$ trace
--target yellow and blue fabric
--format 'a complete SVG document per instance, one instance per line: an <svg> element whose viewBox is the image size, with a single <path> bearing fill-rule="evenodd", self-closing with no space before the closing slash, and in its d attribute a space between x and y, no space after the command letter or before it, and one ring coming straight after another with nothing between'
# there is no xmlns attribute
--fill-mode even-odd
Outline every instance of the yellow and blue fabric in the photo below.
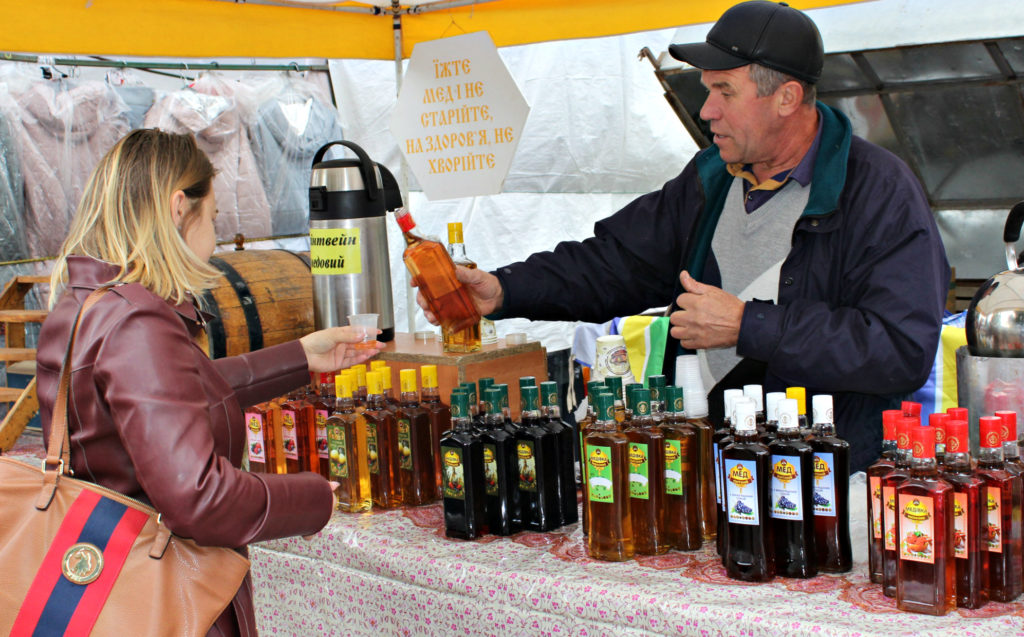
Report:
<svg viewBox="0 0 1024 637"><path fill-rule="evenodd" d="M630 369L635 379L647 385L648 376L662 374L665 351L665 345L670 325L668 317L638 316L630 316L622 319L618 326L625 341Z"/></svg>
<svg viewBox="0 0 1024 637"><path fill-rule="evenodd" d="M922 420L926 423L929 413L944 412L950 407L958 407L956 351L967 343L965 325L966 311L944 317L940 336L940 340L931 372L924 385L913 394L911 399L922 404Z"/></svg>

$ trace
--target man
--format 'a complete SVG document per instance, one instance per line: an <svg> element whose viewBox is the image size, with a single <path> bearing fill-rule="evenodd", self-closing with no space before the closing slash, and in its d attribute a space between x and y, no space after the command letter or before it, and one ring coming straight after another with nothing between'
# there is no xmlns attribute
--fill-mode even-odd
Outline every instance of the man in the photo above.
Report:
<svg viewBox="0 0 1024 637"><path fill-rule="evenodd" d="M673 375L675 354L683 349L704 351L717 384L708 402L721 409L721 389L759 382L770 392L797 385L834 396L837 432L851 443L851 470L863 469L879 455L882 410L892 408L927 379L937 346L949 275L944 249L922 189L907 166L892 154L853 135L847 117L814 99L823 63L823 48L817 28L806 15L781 3L753 0L728 9L710 31L705 42L670 46L670 54L699 68L708 96L699 116L710 123L714 144L690 161L679 176L595 225L595 236L582 242L568 242L492 272L460 270L459 277L469 286L481 310L495 318L519 316L540 320L579 320L599 322L669 303L671 326L665 373Z"/></svg>

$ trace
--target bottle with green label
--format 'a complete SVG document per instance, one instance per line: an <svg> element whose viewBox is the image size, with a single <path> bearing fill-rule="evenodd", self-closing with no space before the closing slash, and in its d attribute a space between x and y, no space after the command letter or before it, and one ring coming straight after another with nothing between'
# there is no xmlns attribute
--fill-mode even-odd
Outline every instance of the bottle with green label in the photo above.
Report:
<svg viewBox="0 0 1024 637"><path fill-rule="evenodd" d="M848 572L852 567L852 550L849 517L849 444L836 436L833 414L832 396L821 394L812 396L813 434L808 440L814 451L815 491L814 495L815 539L818 567L822 572L835 573Z"/></svg>
<svg viewBox="0 0 1024 637"><path fill-rule="evenodd" d="M673 548L680 550L696 550L701 547L703 538L701 520L699 478L698 436L696 428L687 422L683 414L682 388L674 386L665 387L668 408L667 417L659 426L664 436L663 444L665 492L665 540Z"/></svg>
<svg viewBox="0 0 1024 637"><path fill-rule="evenodd" d="M415 369L402 369L400 373L401 405L396 413L398 473L400 477L402 487L403 503L410 506L417 506L438 500L437 485L434 464L434 449L437 441L432 437L430 415L420 404L417 388Z"/></svg>
<svg viewBox="0 0 1024 637"><path fill-rule="evenodd" d="M584 478L587 485L585 498L588 556L608 561L625 561L634 556L633 536L628 478L628 442L624 433L619 432L615 417L613 395L604 393L593 393L590 397L594 404L595 421L587 431L584 441Z"/></svg>
<svg viewBox="0 0 1024 637"><path fill-rule="evenodd" d="M337 490L339 510L346 512L358 512L370 510L372 504L369 472L366 451L366 422L364 416L355 412L350 376L338 374L335 378L335 389L336 401L333 413L326 420L330 479L340 484Z"/></svg>
<svg viewBox="0 0 1024 637"><path fill-rule="evenodd" d="M584 440L587 433L595 421L595 398L598 393L606 393L611 394L604 382L599 380L587 382L587 411L585 417L578 422L579 451L580 461L580 479L581 489L584 505L582 509L582 532L585 537L588 533L588 508L586 507L588 488L586 480L586 459Z"/></svg>
<svg viewBox="0 0 1024 637"><path fill-rule="evenodd" d="M798 425L798 409L796 399L783 399L777 401L776 436L768 446L771 453L771 511L774 553L777 573L783 577L806 578L818 575L813 508L814 480L814 453L810 445L802 439Z"/></svg>
<svg viewBox="0 0 1024 637"><path fill-rule="evenodd" d="M445 530L446 536L463 539L475 539L485 532L484 500L485 496L483 458L481 439L472 431L472 420L469 413L468 395L454 391L451 396L452 428L442 435L440 443L440 457L442 464L442 492Z"/></svg>
<svg viewBox="0 0 1024 637"><path fill-rule="evenodd" d="M650 390L642 387L633 389L633 417L624 423L624 433L628 442L628 475L630 494L630 514L633 532L634 553L645 555L658 555L666 553L670 547L666 533L668 509L665 505L666 489L665 434L656 426L650 411Z"/></svg>
<svg viewBox="0 0 1024 637"><path fill-rule="evenodd" d="M543 426L539 408L539 391L536 386L522 387L521 396L522 413L519 430L515 434L519 478L518 483L521 501L522 524L525 529L542 532L551 530L561 525L561 514L559 502L557 460L558 449L556 436Z"/></svg>
<svg viewBox="0 0 1024 637"><path fill-rule="evenodd" d="M575 462L576 436L571 426L561 419L558 386L557 382L546 381L541 383L540 388L543 412L542 416L543 426L555 436L557 441L557 453L556 460L557 466L560 515L563 525L577 522L579 518L575 471Z"/></svg>
<svg viewBox="0 0 1024 637"><path fill-rule="evenodd" d="M515 437L504 429L504 420L499 409L495 411L490 404L501 401L501 391L496 388L490 388L485 391L486 397L482 402L486 416L482 428L478 430L481 444L482 462L484 474L484 515L489 532L498 535L510 535L521 530L521 522L518 462Z"/></svg>
<svg viewBox="0 0 1024 637"><path fill-rule="evenodd" d="M373 503L382 508L393 508L402 505L402 491L400 471L398 467L398 435L395 415L385 407L383 392L383 380L380 372L369 372L365 374L367 386L367 396L366 409L362 412L366 422L366 433L367 456Z"/></svg>
<svg viewBox="0 0 1024 637"><path fill-rule="evenodd" d="M752 582L763 582L772 579L775 573L771 519L770 480L770 452L758 439L755 417L755 406L753 401L735 401L732 420L735 430L734 441L721 451L725 489L726 519L725 561L726 573L730 578Z"/></svg>

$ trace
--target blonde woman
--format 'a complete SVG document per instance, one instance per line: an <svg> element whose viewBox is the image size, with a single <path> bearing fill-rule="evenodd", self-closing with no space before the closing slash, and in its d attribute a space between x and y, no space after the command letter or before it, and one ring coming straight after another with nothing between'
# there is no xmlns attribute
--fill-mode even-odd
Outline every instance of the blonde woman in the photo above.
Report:
<svg viewBox="0 0 1024 637"><path fill-rule="evenodd" d="M330 484L317 474L279 475L249 473L239 470L245 439L242 408L281 395L309 381L309 371L330 371L365 361L378 352L351 348L361 337L346 327L321 330L295 341L235 357L211 360L193 343L204 322L193 301L197 295L217 274L207 262L215 247L214 221L217 211L212 186L215 171L192 137L150 129L133 131L108 151L92 174L53 273L50 313L40 332L37 379L44 434L48 435L60 368L77 311L92 290L111 281L119 282L83 318L74 349L70 418L71 458L75 475L154 505L171 531L201 544L241 548L253 541L315 533L325 525L333 510ZM249 578L209 635L256 635Z"/></svg>

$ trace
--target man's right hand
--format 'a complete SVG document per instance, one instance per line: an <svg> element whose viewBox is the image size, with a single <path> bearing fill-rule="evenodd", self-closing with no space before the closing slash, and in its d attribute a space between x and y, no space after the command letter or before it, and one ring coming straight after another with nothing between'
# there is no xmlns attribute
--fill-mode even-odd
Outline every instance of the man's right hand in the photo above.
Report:
<svg viewBox="0 0 1024 637"><path fill-rule="evenodd" d="M474 303L481 315L488 315L502 308L503 302L503 290L497 277L488 272L478 269L469 269L462 266L456 266L456 277L467 288ZM429 309L421 292L417 291L416 302L423 309L425 318L433 325L439 325L436 317Z"/></svg>

